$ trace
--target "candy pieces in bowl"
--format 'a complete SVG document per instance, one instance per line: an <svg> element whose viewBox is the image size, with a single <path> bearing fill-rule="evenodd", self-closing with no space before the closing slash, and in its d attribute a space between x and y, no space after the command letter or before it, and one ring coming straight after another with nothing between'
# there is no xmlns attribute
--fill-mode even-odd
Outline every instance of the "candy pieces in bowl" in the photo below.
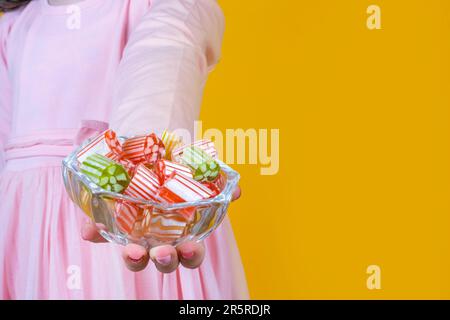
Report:
<svg viewBox="0 0 450 320"><path fill-rule="evenodd" d="M235 189L239 180L239 174L217 158L217 153L213 143L208 140L200 140L190 144L183 144L176 134L166 131L159 137L153 133L146 135L127 138L117 136L113 130L107 130L98 136L85 142L63 161L63 176L66 189L71 199L94 221L103 237L110 241L125 245L129 243L135 243L148 247L164 244L176 245L187 240L201 240L208 236L223 220Z"/></svg>

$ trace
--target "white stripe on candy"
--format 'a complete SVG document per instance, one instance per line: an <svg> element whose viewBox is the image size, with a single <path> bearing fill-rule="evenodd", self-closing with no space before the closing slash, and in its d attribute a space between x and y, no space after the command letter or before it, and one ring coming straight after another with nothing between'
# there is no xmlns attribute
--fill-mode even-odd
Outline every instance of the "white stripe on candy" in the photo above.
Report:
<svg viewBox="0 0 450 320"><path fill-rule="evenodd" d="M217 158L217 152L216 150L213 142L209 140L205 139L201 140L199 140L189 145L182 146L175 148L172 152L172 159L178 162L183 153L185 149L194 146L199 148L205 152L210 156L215 159Z"/></svg>
<svg viewBox="0 0 450 320"><path fill-rule="evenodd" d="M156 200L158 191L160 186L158 178L152 171L142 164L137 166L136 171L129 185L124 193L129 196L139 198L145 200Z"/></svg>
<svg viewBox="0 0 450 320"><path fill-rule="evenodd" d="M102 133L96 137L79 151L76 156L78 161L81 163L86 160L87 157L95 153L106 156L108 154L112 155L113 154L117 154L123 151L119 141L117 140L115 132L109 129Z"/></svg>

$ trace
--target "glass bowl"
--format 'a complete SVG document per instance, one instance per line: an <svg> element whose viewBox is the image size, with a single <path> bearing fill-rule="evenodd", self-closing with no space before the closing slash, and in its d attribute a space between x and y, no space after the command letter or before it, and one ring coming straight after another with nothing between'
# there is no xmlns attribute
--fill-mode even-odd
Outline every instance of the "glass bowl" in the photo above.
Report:
<svg viewBox="0 0 450 320"><path fill-rule="evenodd" d="M188 240L193 241L199 241L207 237L223 220L240 177L238 173L222 162L218 160L221 170L221 182L219 188L221 192L215 197L203 200L173 204L152 202L104 190L91 181L79 171L79 164L76 158L77 152L91 140L88 140L64 159L62 169L63 178L66 189L72 201L80 207L97 225L100 233L106 240L123 245L130 243L136 243L148 248L158 245L167 244L176 245ZM124 231L118 222L116 209L118 205L125 205L131 204L139 208L140 213L130 232ZM179 212L186 208L196 211L189 220ZM119 141L123 142L127 138L119 137Z"/></svg>

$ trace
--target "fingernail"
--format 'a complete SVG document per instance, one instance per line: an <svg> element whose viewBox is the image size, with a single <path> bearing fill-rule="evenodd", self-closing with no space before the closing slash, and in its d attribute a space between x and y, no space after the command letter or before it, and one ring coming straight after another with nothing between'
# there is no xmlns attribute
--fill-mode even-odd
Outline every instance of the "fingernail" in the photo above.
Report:
<svg viewBox="0 0 450 320"><path fill-rule="evenodd" d="M131 251L128 256L128 258L134 262L138 262L143 259L143 257L144 255L136 251Z"/></svg>
<svg viewBox="0 0 450 320"><path fill-rule="evenodd" d="M143 259L143 258L145 254L145 249L142 248L142 247L135 245L129 245L128 258L134 262L138 262Z"/></svg>
<svg viewBox="0 0 450 320"><path fill-rule="evenodd" d="M193 259L192 258L194 255L194 251L187 251L185 252L181 252L182 257L187 260Z"/></svg>
<svg viewBox="0 0 450 320"><path fill-rule="evenodd" d="M157 257L155 258L158 263L165 266L169 265L171 262L171 256L170 254L162 257Z"/></svg>
<svg viewBox="0 0 450 320"><path fill-rule="evenodd" d="M130 256L128 256L128 259L135 263L138 263L143 260L143 256L141 256L141 257L137 259L133 258Z"/></svg>

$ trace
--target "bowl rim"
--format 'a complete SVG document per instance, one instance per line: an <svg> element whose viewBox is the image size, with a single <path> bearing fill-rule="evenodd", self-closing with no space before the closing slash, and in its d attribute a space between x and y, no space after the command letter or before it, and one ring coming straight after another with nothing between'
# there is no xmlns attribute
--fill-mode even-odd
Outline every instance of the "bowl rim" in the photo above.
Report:
<svg viewBox="0 0 450 320"><path fill-rule="evenodd" d="M231 201L232 195L240 179L240 174L222 161L216 158L222 172L226 174L227 178L226 184L222 191L217 195L211 198L194 201L178 203L171 203L157 202L128 196L123 194L105 190L100 187L93 182L86 176L79 171L77 167L78 161L76 156L80 150L96 137L93 137L85 141L66 157L62 160L63 174L66 175L66 169L74 175L91 191L93 196L114 198L124 200L142 206L151 206L163 210L169 211L192 207L209 206L216 203L217 205L229 203ZM119 140L124 140L128 137L118 136Z"/></svg>

